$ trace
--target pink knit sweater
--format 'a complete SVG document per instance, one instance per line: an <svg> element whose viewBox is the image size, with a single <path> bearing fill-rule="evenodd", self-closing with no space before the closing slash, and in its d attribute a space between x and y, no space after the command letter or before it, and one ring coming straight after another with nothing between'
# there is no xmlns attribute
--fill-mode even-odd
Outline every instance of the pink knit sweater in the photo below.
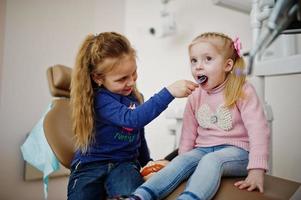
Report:
<svg viewBox="0 0 301 200"><path fill-rule="evenodd" d="M235 106L229 109L222 106L224 101L223 91L224 85L221 86L209 92L204 90L200 87L197 89L189 96L184 113L182 131L179 149L180 154L191 150L196 147L210 147L225 144L233 145L249 151L249 158L248 169L253 169L258 168L268 170L269 139L270 133L266 118L260 101L253 86L249 83L247 81L243 87L245 98L237 101Z"/></svg>

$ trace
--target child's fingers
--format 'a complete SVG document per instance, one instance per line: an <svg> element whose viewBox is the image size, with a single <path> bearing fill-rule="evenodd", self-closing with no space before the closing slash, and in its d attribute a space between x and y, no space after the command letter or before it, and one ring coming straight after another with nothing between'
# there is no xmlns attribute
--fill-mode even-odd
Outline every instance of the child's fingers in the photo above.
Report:
<svg viewBox="0 0 301 200"><path fill-rule="evenodd" d="M247 191L252 191L256 189L256 185L255 184L251 184L250 187L248 187Z"/></svg>
<svg viewBox="0 0 301 200"><path fill-rule="evenodd" d="M193 90L197 87L199 87L199 84L195 83L191 81L189 81L187 85L189 89Z"/></svg>
<svg viewBox="0 0 301 200"><path fill-rule="evenodd" d="M234 186L238 187L239 186L245 181L238 181L234 183Z"/></svg>
<svg viewBox="0 0 301 200"><path fill-rule="evenodd" d="M264 186L260 184L259 183L257 187L262 194L264 192L263 187Z"/></svg>
<svg viewBox="0 0 301 200"><path fill-rule="evenodd" d="M239 187L239 189L245 189L251 186L250 185L250 184L244 181L244 183L242 183Z"/></svg>
<svg viewBox="0 0 301 200"><path fill-rule="evenodd" d="M188 96L199 86L193 82L188 82L186 86L187 90L186 88L186 96Z"/></svg>
<svg viewBox="0 0 301 200"><path fill-rule="evenodd" d="M238 181L234 183L234 186L238 187L240 189L246 189L246 187L248 191L252 191L256 189L257 187L258 189L262 194L264 190L263 189L263 185L261 184L255 184L255 183L253 184L249 183L244 180L241 181Z"/></svg>
<svg viewBox="0 0 301 200"><path fill-rule="evenodd" d="M192 92L190 89L187 89L185 92L185 97L189 96Z"/></svg>

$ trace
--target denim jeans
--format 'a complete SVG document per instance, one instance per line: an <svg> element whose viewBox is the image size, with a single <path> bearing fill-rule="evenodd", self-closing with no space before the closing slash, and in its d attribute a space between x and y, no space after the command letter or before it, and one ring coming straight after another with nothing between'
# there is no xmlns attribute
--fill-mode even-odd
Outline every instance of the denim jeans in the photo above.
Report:
<svg viewBox="0 0 301 200"><path fill-rule="evenodd" d="M134 194L145 200L151 200L162 199L174 190L180 183L189 178L185 190L179 195L178 200L200 200L211 199L218 189L220 182L222 176L243 176L247 175L248 152L240 148L228 145L219 145L221 146L209 147L199 147L180 155L175 158L164 168L157 173L137 189Z"/></svg>
<svg viewBox="0 0 301 200"><path fill-rule="evenodd" d="M113 163L94 162L83 164L79 163L71 169L71 174L69 179L68 188L68 200L103 200L107 198L107 197L111 198L116 197L123 195L128 195L132 193L137 187L143 183L143 179L140 174L139 169L140 167L138 163L134 162Z"/></svg>

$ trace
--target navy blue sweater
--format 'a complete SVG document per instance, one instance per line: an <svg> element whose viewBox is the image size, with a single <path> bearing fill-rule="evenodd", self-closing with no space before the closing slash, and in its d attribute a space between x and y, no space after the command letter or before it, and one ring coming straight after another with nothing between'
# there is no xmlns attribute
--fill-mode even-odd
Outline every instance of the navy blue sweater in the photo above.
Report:
<svg viewBox="0 0 301 200"><path fill-rule="evenodd" d="M125 96L119 95L111 92L103 88L96 92L94 101L95 111L95 140L89 147L87 153L84 154L79 151L77 151L73 160L73 164L79 160L83 163L98 161L109 162L139 161L143 167L150 159L149 153L144 134L144 126L150 122L166 109L168 105L174 98L166 88L163 89L152 97L147 101L140 105L137 100L133 95Z"/></svg>

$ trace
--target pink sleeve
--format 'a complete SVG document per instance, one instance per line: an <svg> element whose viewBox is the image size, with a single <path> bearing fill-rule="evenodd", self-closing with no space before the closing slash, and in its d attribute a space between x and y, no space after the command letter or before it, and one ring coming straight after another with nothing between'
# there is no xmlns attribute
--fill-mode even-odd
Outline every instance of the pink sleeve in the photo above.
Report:
<svg viewBox="0 0 301 200"><path fill-rule="evenodd" d="M182 131L180 141L179 150L179 154L185 153L185 152L189 151L194 148L195 143L197 135L198 122L197 121L195 117L195 105L193 105L194 100L193 99L193 95L191 95L188 99L184 112L183 119Z"/></svg>
<svg viewBox="0 0 301 200"><path fill-rule="evenodd" d="M242 119L246 128L248 132L249 142L250 148L248 169L253 169L258 168L267 170L268 168L269 145L270 139L270 132L267 120L260 100L258 97L254 88L251 84L247 83L244 88L245 97L237 103L240 110Z"/></svg>

